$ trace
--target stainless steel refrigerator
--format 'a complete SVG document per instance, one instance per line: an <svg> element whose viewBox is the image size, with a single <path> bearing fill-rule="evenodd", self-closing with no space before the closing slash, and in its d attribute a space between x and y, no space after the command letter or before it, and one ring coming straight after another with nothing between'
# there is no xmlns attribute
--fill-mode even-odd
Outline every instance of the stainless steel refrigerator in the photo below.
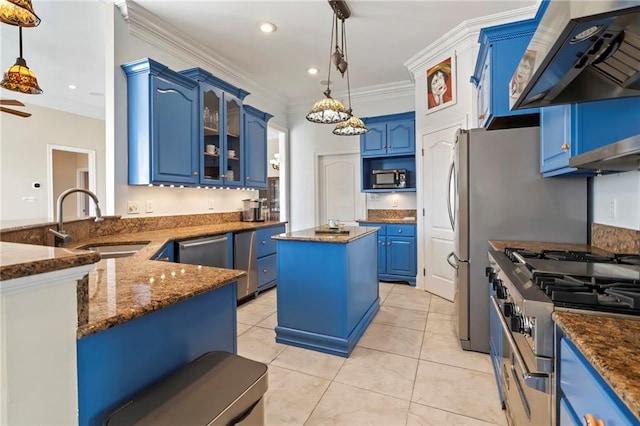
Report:
<svg viewBox="0 0 640 426"><path fill-rule="evenodd" d="M498 130L475 129L458 131L454 145L454 153L449 175L448 198L449 215L454 233L454 250L446 260L456 269L456 289L455 306L457 331L463 349L489 353L489 307L488 284L485 274L487 262L488 240L519 240L576 243L586 243L588 232L587 177L565 177L543 178L540 172L540 140L538 127L525 128Z"/></svg>

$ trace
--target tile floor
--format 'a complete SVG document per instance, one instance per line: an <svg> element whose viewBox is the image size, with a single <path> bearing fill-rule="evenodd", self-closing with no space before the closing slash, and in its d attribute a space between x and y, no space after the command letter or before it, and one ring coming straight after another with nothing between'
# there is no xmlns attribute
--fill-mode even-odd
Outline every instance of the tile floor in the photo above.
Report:
<svg viewBox="0 0 640 426"><path fill-rule="evenodd" d="M238 308L238 354L269 364L269 389L265 396L265 416L267 425L452 425L506 425L505 416L499 405L496 387L488 355L462 351L455 334L452 303L404 284L380 283L380 310L350 356L345 358L276 343L274 328L277 323L277 289L272 289Z"/></svg>

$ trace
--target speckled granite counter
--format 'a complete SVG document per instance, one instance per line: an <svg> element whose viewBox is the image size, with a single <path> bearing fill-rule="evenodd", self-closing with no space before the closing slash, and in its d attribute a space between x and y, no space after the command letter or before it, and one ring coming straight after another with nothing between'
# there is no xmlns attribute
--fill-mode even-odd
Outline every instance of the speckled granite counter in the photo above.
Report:
<svg viewBox="0 0 640 426"><path fill-rule="evenodd" d="M0 243L0 254L2 262L0 272L3 280L63 269L99 261L85 280L79 282L78 297L78 312L79 322L77 337L82 338L171 305L194 296L230 283L245 275L244 271L156 261L150 260L169 240L177 241L211 235L242 231L278 225L283 222L229 222L209 225L119 234L87 239L74 243L63 249L43 246L8 243ZM101 260L97 253L74 249L100 244L105 244L139 243L148 244L133 256L122 258Z"/></svg>
<svg viewBox="0 0 640 426"><path fill-rule="evenodd" d="M316 227L277 235L271 238L278 240L305 241L318 242L346 244L381 229L377 227L358 227L346 226L342 229L345 233L328 233L331 231L324 227Z"/></svg>
<svg viewBox="0 0 640 426"><path fill-rule="evenodd" d="M606 250L586 244L559 243L549 242L519 241L505 240L489 240L490 247L498 251L504 251L505 248L521 248L534 251L551 250L566 250L583 251L601 254L610 256L613 254Z"/></svg>
<svg viewBox="0 0 640 426"><path fill-rule="evenodd" d="M640 341L638 337L640 333L640 320L626 319L606 316L582 314L565 312L554 312L552 317L555 322L564 332L634 414L640 419Z"/></svg>
<svg viewBox="0 0 640 426"><path fill-rule="evenodd" d="M358 223L364 226L368 226L367 224L373 223L392 224L415 224L417 223L415 218L411 219L383 218L379 219L373 220L357 220Z"/></svg>

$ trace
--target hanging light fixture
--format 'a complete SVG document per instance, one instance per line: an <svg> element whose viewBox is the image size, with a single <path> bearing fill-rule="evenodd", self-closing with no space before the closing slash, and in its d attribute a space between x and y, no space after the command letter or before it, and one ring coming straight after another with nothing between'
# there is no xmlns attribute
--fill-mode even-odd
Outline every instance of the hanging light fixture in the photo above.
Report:
<svg viewBox="0 0 640 426"><path fill-rule="evenodd" d="M343 1L335 2L329 1L334 11L332 19L332 24L328 73L327 82L327 89L323 92L325 98L315 103L310 112L306 115L306 119L314 123L329 124L334 124L345 121L350 117L342 103L338 100L331 97L330 81L331 69L331 63L337 55L338 62L335 64L341 63L341 67L347 68L347 64L345 60L343 64L339 60L341 56L341 52L336 44L336 53L333 52L334 29L336 33L336 43L338 43L337 28L338 13L334 3L342 3L346 6Z"/></svg>
<svg viewBox="0 0 640 426"><path fill-rule="evenodd" d="M334 62L343 75L344 75L345 70L347 75L347 83L349 107L347 111L350 117L345 121L338 123L332 133L341 136L352 136L366 134L368 130L362 120L352 114L350 87L349 70L347 58L347 48L346 39L345 20L343 17L342 22L342 48L339 52L337 45L333 58Z"/></svg>
<svg viewBox="0 0 640 426"><path fill-rule="evenodd" d="M40 18L34 13L31 0L0 0L0 21L7 24L23 27L34 27L40 24Z"/></svg>
<svg viewBox="0 0 640 426"><path fill-rule="evenodd" d="M39 87L37 80L36 75L30 70L22 56L22 27L19 27L19 52L20 56L17 58L16 63L5 72L3 80L0 82L0 86L5 89L28 94L40 94L44 91Z"/></svg>

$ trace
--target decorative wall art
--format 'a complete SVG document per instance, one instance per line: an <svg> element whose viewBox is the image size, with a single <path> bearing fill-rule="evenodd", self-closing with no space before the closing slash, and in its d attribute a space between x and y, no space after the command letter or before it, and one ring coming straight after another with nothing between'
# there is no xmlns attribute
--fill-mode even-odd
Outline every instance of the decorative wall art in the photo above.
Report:
<svg viewBox="0 0 640 426"><path fill-rule="evenodd" d="M455 52L450 56L433 66L428 68L426 73L427 83L427 114L431 113L450 106L456 104L456 88L457 90Z"/></svg>

